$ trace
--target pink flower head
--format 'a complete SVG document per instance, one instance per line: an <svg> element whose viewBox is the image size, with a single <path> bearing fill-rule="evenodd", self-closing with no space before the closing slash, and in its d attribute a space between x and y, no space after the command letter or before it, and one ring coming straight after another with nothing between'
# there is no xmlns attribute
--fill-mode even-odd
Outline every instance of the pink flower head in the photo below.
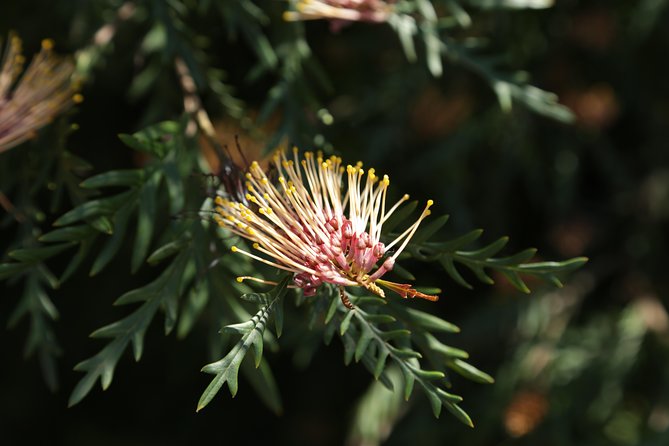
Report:
<svg viewBox="0 0 669 446"><path fill-rule="evenodd" d="M81 102L84 98L76 92L72 77L75 65L69 60L61 58L53 54L53 41L46 39L42 41L41 51L37 54L20 78L25 59L21 52L22 42L16 35L10 35L0 68L0 153L5 151L35 136L38 129L49 123L59 114L75 103Z"/></svg>
<svg viewBox="0 0 669 446"><path fill-rule="evenodd" d="M283 16L285 21L294 21L327 19L332 20L334 31L340 29L344 24L357 21L361 22L382 23L387 21L393 10L392 2L388 2L381 0L298 0L295 4L295 11L286 11Z"/></svg>
<svg viewBox="0 0 669 446"><path fill-rule="evenodd" d="M380 296L385 298L383 287L396 292L403 297L418 297L434 301L439 297L420 293L407 284L398 284L381 279L393 266L424 218L428 216L433 202L429 199L418 220L387 245L381 242L382 226L409 196L405 195L390 208L386 209L386 193L390 182L387 175L380 178L373 169L363 170L362 163L343 167L340 158L333 156L327 159L307 151L301 160L295 147L292 160L282 152L276 155L273 161L278 172L278 185L271 181L256 162L252 163L247 174L247 204L218 197L215 218L219 225L252 242L255 252L248 252L233 246L232 250L277 268L292 272L294 285L302 289L307 296L312 296L323 282L343 287L361 286ZM258 280L251 277L239 277L239 281L246 279Z"/></svg>

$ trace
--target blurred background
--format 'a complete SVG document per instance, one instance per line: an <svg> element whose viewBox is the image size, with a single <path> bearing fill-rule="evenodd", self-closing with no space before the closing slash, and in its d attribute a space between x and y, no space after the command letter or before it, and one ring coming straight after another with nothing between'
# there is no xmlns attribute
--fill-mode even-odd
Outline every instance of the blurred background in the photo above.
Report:
<svg viewBox="0 0 669 446"><path fill-rule="evenodd" d="M451 215L444 237L454 237L481 226L487 243L508 234L510 253L536 246L542 259L560 260L587 255L590 263L570 276L561 290L537 284L533 295L524 296L500 278L493 287L477 283L472 291L456 285L441 269L429 264L408 265L421 282L443 288L442 299L428 309L461 327L462 332L449 338L450 344L468 351L472 362L495 378L494 385L480 385L455 376L453 380L476 427L472 430L446 415L436 420L422 394L404 404L376 389L368 372L357 366L345 367L340 342L321 348L308 366L299 367L290 349L268 355L285 403L280 417L266 409L243 380L235 400L223 391L205 411L195 414L196 401L209 379L198 371L209 355L205 340L197 330L184 340L164 336L158 323L148 329L144 358L137 364L127 354L118 367L113 385L103 393L97 387L80 405L67 409L67 397L80 376L71 367L100 348L87 334L125 313L110 303L145 277L130 275L120 260L92 281L82 273L51 294L61 316L53 328L63 351L56 364L60 383L52 388L43 380L38 358L22 356L29 325L25 321L0 336L0 440L3 444L106 445L166 445L266 441L290 445L661 445L669 444L669 318L667 314L669 247L669 64L669 7L665 0L565 0L533 3L550 8L507 8L515 2L457 1L470 15L470 27L443 24L449 48L440 77L425 63L429 56L418 38L416 61L410 62L394 28L385 23L353 23L339 28L325 19L294 24L281 20L289 2L139 1L131 14L120 14L121 1L28 0L4 2L0 19L0 37L6 39L11 29L22 37L27 56L36 52L43 37L54 38L59 54L76 54L78 66L87 76L82 89L85 100L66 120L79 126L65 142L68 149L94 166L91 173L140 165L143 161L115 136L183 115L183 95L171 64L163 59L166 33L183 33L196 50L192 55L212 70L203 70L203 100L226 144L234 145L234 134L240 135L243 148L252 152L284 138L303 147L337 151L349 162L359 160L391 176L393 189L436 201L434 213ZM507 106L494 84L502 78L558 94L559 103L532 107L533 89ZM5 327L22 289L1 283L0 322ZM40 162L40 152L28 144L0 156L0 163L17 163L30 149L32 162ZM12 225L0 229L0 249L12 246L19 231ZM440 17L456 17L448 2L433 2ZM108 41L96 31L113 23ZM256 19L247 5L258 6L262 20Z"/></svg>

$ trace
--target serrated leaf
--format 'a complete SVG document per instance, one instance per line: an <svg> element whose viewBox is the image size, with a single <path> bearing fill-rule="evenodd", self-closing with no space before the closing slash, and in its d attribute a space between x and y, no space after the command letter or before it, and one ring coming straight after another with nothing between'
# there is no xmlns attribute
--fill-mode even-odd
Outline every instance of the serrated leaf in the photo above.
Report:
<svg viewBox="0 0 669 446"><path fill-rule="evenodd" d="M197 411L201 410L211 401L221 388L226 382L233 398L238 391L238 371L245 356L250 348L254 349L256 368L261 364L263 344L263 334L269 316L276 302L284 297L287 291L287 285L292 276L286 275L274 289L267 294L272 297L268 304L262 306L253 318L254 328L243 335L239 342L221 359L202 368L203 373L216 374L201 396L197 406Z"/></svg>

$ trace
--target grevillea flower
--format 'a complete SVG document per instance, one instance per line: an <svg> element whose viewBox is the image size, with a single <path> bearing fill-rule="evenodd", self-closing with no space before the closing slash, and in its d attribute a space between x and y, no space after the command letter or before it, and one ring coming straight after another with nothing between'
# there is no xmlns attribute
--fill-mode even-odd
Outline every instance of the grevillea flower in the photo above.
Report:
<svg viewBox="0 0 669 446"><path fill-rule="evenodd" d="M0 153L13 147L35 136L38 129L49 123L59 114L75 103L81 102L82 96L76 92L75 83L71 80L75 68L73 62L68 59L61 58L53 54L53 41L47 39L42 41L41 49L20 78L25 59L22 53L22 42L16 35L10 35L0 69Z"/></svg>
<svg viewBox="0 0 669 446"><path fill-rule="evenodd" d="M386 22L390 16L393 10L393 4L382 0L298 0L295 4L295 11L286 11L283 15L284 20L289 21L293 21L327 19L346 22L360 21L364 22L381 23Z"/></svg>
<svg viewBox="0 0 669 446"><path fill-rule="evenodd" d="M362 163L343 167L341 159L335 156L326 159L307 151L303 160L299 158L297 149L293 149L293 159L288 159L283 151L278 153L273 158L279 180L273 183L256 161L252 163L246 175L246 203L217 197L215 218L219 225L252 242L254 252L248 252L233 246L231 250L293 274L294 286L301 288L306 296L313 296L320 284L327 283L339 286L343 302L349 306L341 287L361 286L384 298L384 288L394 291L404 297L418 297L434 301L439 297L420 293L409 285L396 283L381 278L393 268L396 260L405 248L423 220L428 216L433 202L429 199L418 220L385 246L381 239L383 224L410 196L405 195L391 207L386 207L386 194L390 182L387 174L380 178L373 169L363 170ZM251 277L239 277L239 281L249 279L270 283Z"/></svg>

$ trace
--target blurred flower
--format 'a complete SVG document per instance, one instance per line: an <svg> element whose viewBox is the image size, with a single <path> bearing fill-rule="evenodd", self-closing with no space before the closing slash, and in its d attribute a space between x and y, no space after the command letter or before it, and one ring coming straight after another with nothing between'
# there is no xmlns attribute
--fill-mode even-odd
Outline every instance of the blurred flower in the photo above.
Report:
<svg viewBox="0 0 669 446"><path fill-rule="evenodd" d="M276 154L273 161L278 175L278 187L272 183L257 162L253 162L246 176L248 193L246 197L249 204L217 197L216 219L219 224L232 232L253 242L253 248L271 259L232 247L233 252L238 252L274 267L294 273L293 283L308 296L314 295L318 287L324 282L340 286L361 286L380 296L386 296L379 285L396 292L403 297L418 297L434 301L439 297L420 293L407 284L399 284L380 279L386 272L392 270L396 260L418 228L420 222L430 214L429 208L434 203L429 199L418 220L386 246L380 240L383 223L409 198L406 194L390 209L386 208L386 194L389 183L388 175L380 179L373 169L368 169L366 179L362 164L342 166L340 158L334 156L324 160L320 154L306 152L302 161L294 148L294 160L289 160L283 152ZM239 281L249 279L269 283L252 277L239 277ZM349 306L344 294L340 289L342 300Z"/></svg>
<svg viewBox="0 0 669 446"><path fill-rule="evenodd" d="M378 23L386 22L390 16L394 8L391 2L380 0L298 0L295 4L295 11L286 11L283 15L284 20L289 21L293 21L327 19L333 20L333 30L337 30L347 23L356 21Z"/></svg>
<svg viewBox="0 0 669 446"><path fill-rule="evenodd" d="M22 42L16 35L10 34L0 70L0 153L5 151L35 136L38 129L51 122L55 117L73 104L82 101L82 96L77 93L72 78L74 66L71 60L60 58L52 53L53 41L43 39L41 48L21 77L25 59L22 53Z"/></svg>
<svg viewBox="0 0 669 446"><path fill-rule="evenodd" d="M597 84L585 89L574 89L565 93L563 101L565 105L571 108L577 116L577 120L580 125L586 128L594 130L602 129L611 125L618 117L620 113L620 106L616 93L610 85L606 84Z"/></svg>
<svg viewBox="0 0 669 446"><path fill-rule="evenodd" d="M504 415L504 425L508 433L513 437L521 437L531 432L541 423L548 411L548 402L544 394L533 391L524 390L519 392L515 395L507 408Z"/></svg>

